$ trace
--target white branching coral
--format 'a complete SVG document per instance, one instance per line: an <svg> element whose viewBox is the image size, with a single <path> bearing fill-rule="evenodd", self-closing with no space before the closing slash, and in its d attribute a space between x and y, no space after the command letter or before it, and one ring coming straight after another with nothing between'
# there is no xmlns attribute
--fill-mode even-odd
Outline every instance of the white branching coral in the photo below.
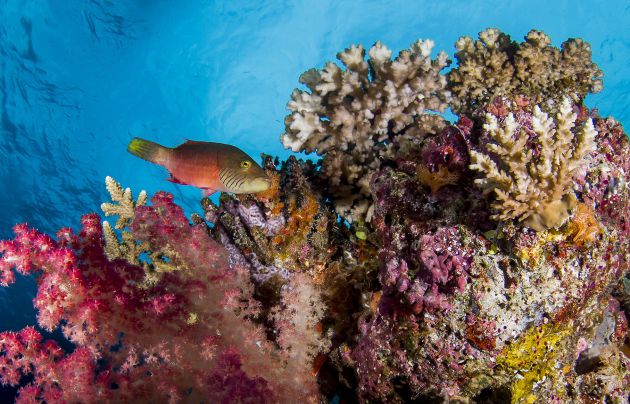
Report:
<svg viewBox="0 0 630 404"><path fill-rule="evenodd" d="M370 205L370 177L380 166L382 160L392 153L388 146L397 136L420 132L439 123L440 118L425 119L429 111L445 111L451 94L446 90L446 78L439 72L450 63L446 54L442 52L433 60L430 56L434 43L430 40L419 40L408 49L401 51L395 59L391 59L392 51L378 41L368 52L369 60L365 61L365 49L360 45L354 45L337 55L345 69L332 62L327 63L322 70L310 69L301 75L300 82L306 85L310 91L294 90L287 107L292 113L285 118L285 132L281 137L284 146L295 151L315 152L323 156L321 173L333 196L338 212L350 220L356 220L364 217Z"/></svg>
<svg viewBox="0 0 630 404"><path fill-rule="evenodd" d="M580 128L576 128L577 114L573 111L571 101L565 97L560 106L555 120L536 106L532 118L532 137L516 122L511 112L501 126L494 115L487 113L484 128L489 134L493 142L487 145L487 150L497 156L496 160L486 154L470 150L471 163L470 168L484 174L483 178L476 179L475 183L485 190L495 192L497 198L492 207L498 212L492 217L498 220L517 219L525 225L535 230L539 231L560 226L566 221L576 201L572 188L574 174L586 163L585 157L595 149L595 137L597 133L590 118Z"/></svg>

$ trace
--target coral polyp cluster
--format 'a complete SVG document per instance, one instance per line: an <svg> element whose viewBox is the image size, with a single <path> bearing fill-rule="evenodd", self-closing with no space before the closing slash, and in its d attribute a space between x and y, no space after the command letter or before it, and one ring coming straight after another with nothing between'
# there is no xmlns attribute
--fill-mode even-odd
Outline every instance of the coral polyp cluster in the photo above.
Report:
<svg viewBox="0 0 630 404"><path fill-rule="evenodd" d="M101 205L106 216L118 216L113 226L95 214L84 215L80 232L65 228L54 239L24 225L16 225L14 239L0 242L0 282L6 287L15 281L15 272L37 276L38 327L50 331L60 328L67 341L44 340L37 327L0 333L0 382L19 388L17 401L74 402L465 402L472 403L627 402L630 392L630 221L630 140L619 123L583 105L587 93L601 90L601 74L586 42L573 38L556 49L544 33L532 30L520 44L494 28L481 32L478 42L464 36L456 44L459 65L446 74L441 71L450 63L444 52L431 59L432 41L419 41L392 60L392 52L378 41L368 52L356 44L337 55L341 63L307 71L299 79L307 88L292 92L282 143L293 150L318 153L320 161L262 159L271 187L260 194L221 195L218 205L203 198L199 212L187 218L170 193L134 196L108 176L106 185L113 202ZM448 108L459 114L453 124L437 113Z"/></svg>

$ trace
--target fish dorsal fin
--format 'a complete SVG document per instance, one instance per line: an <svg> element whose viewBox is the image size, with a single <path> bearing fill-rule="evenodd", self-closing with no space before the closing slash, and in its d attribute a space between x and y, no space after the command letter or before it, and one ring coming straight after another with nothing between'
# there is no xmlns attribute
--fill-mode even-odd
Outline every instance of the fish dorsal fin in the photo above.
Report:
<svg viewBox="0 0 630 404"><path fill-rule="evenodd" d="M182 144L187 145L198 144L205 143L209 143L207 142L194 140L186 139L184 143Z"/></svg>

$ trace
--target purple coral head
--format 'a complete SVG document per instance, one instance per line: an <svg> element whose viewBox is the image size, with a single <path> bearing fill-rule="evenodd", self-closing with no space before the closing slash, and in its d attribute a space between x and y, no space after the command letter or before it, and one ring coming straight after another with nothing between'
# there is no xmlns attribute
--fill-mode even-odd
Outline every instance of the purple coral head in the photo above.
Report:
<svg viewBox="0 0 630 404"><path fill-rule="evenodd" d="M456 228L441 228L433 233L423 235L418 244L417 258L419 266L415 273L415 278L406 295L406 299L410 304L415 305L422 303L422 307L431 310L446 310L450 309L449 295L457 291L464 291L467 281L467 269L470 263L470 258L461 242Z"/></svg>
<svg viewBox="0 0 630 404"><path fill-rule="evenodd" d="M437 284L432 284L430 289L425 294L423 298L423 303L426 308L430 311L445 311L450 310L451 306L449 299L447 295L439 291L439 288Z"/></svg>
<svg viewBox="0 0 630 404"><path fill-rule="evenodd" d="M463 284L465 287L465 276L469 261L464 255L468 255L464 250L454 228L441 228L433 234L426 234L422 236L419 245L419 258L425 270L423 274L432 283L443 285L451 284L454 279L458 289L462 290L462 280L456 278L464 276Z"/></svg>
<svg viewBox="0 0 630 404"><path fill-rule="evenodd" d="M418 279L415 279L412 284L409 290L406 294L407 301L413 305L417 303L422 303L425 294L428 288L427 283Z"/></svg>
<svg viewBox="0 0 630 404"><path fill-rule="evenodd" d="M435 283L445 285L449 279L449 273L452 266L447 255L438 256L435 251L429 249L425 249L420 252L420 259L426 269L427 269L430 280Z"/></svg>
<svg viewBox="0 0 630 404"><path fill-rule="evenodd" d="M404 275L397 280L396 287L398 291L398 292L402 293L406 291L408 289L409 285L409 280L408 276Z"/></svg>
<svg viewBox="0 0 630 404"><path fill-rule="evenodd" d="M469 162L466 140L461 129L455 126L449 126L443 130L440 134L426 142L422 149L421 154L422 163L434 172L441 166L445 167L452 172L463 172L467 166Z"/></svg>
<svg viewBox="0 0 630 404"><path fill-rule="evenodd" d="M385 260L385 264L381 272L381 281L383 285L391 286L398 285L401 280L401 276L406 276L408 270L408 266L406 261L395 256L390 256L389 259Z"/></svg>

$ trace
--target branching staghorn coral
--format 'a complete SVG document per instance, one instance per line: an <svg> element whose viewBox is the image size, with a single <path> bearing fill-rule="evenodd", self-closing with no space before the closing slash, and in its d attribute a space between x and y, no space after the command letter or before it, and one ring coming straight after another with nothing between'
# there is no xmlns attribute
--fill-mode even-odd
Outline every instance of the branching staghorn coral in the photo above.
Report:
<svg viewBox="0 0 630 404"><path fill-rule="evenodd" d="M135 213L135 208L138 206L145 206L147 201L147 196L144 190L140 192L137 201L134 201L130 187L123 190L122 186L111 177L107 176L105 179L106 188L109 193L113 203L105 203L101 204L101 208L105 215L106 216L118 216L115 228L121 230L130 225L133 220Z"/></svg>
<svg viewBox="0 0 630 404"><path fill-rule="evenodd" d="M470 168L482 173L485 177L474 180L483 190L495 192L497 200L492 207L499 212L492 217L498 220L517 219L525 225L538 231L561 226L568 218L570 209L575 206L575 196L572 190L574 173L585 165L585 157L595 149L595 139L596 133L591 118L579 128L575 128L577 115L573 111L571 101L564 97L555 120L536 106L533 111L531 134L514 120L514 116L511 112L501 124L495 116L487 113L484 128L489 134L493 142L486 146L487 150L498 157L498 163L489 155L474 150L470 151L471 163Z"/></svg>
<svg viewBox="0 0 630 404"><path fill-rule="evenodd" d="M430 56L433 45L431 40L419 40L408 49L403 51L392 61L392 51L378 41L368 52L368 61L364 60L366 50L360 45L351 47L337 55L345 69L329 61L322 70L311 69L300 76L300 82L306 85L310 91L294 90L288 107L291 112L285 119L286 132L280 137L284 146L295 151L315 152L323 156L321 174L333 197L337 211L349 221L364 220L371 204L369 184L371 175L379 168L383 159L392 157L391 141L398 136L432 130L444 122L440 117L429 115L429 111L444 111L450 98L449 92L445 88L447 79L439 73L449 62L445 53L440 53L434 60Z"/></svg>
<svg viewBox="0 0 630 404"><path fill-rule="evenodd" d="M140 264L138 257L149 248L146 244L138 244L128 229L132 222L135 214L135 207L146 205L147 196L145 191L141 191L136 202L134 201L130 187L123 190L122 186L111 177L107 176L105 180L106 188L113 202L101 204L101 208L105 216L118 216L115 228L121 231L121 242L108 221L103 221L102 226L105 239L105 253L109 259L122 258L134 264ZM148 264L144 263L145 269L148 269Z"/></svg>
<svg viewBox="0 0 630 404"><path fill-rule="evenodd" d="M544 32L535 30L529 32L522 43L516 43L506 34L492 27L479 34L479 41L465 36L457 40L456 47L458 51L455 55L459 66L448 73L449 88L454 96L450 107L457 113L469 113L490 102L497 96L527 96L534 104L564 95L570 97L576 102L581 101L589 92L596 93L602 90L602 71L592 62L590 45L580 39L569 39L562 44L561 49L551 46L551 40Z"/></svg>

